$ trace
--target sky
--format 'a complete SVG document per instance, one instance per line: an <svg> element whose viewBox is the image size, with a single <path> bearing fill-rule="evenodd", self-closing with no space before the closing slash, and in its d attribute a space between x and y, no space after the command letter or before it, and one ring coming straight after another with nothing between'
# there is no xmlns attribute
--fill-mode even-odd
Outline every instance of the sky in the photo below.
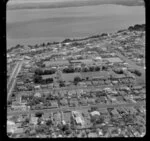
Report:
<svg viewBox="0 0 150 141"><path fill-rule="evenodd" d="M7 7L10 11L11 9L14 10L19 9L42 8L53 8L68 7L85 6L92 5L109 4L120 4L130 6L137 6L142 4L143 6L143 0L9 0L7 4L8 7Z"/></svg>
<svg viewBox="0 0 150 141"><path fill-rule="evenodd" d="M9 3L15 3L13 4L18 3L25 3L32 2L30 3L35 2L60 2L73 1L86 1L84 0L9 0Z"/></svg>
<svg viewBox="0 0 150 141"><path fill-rule="evenodd" d="M30 1L32 3L36 2L37 3L37 2L71 2L71 1L74 1L75 2L75 1L87 1L87 0L9 0L9 3L17 4L16 3L29 3ZM138 2L143 0L136 0ZM103 0L100 0L100 1L103 1ZM121 0L118 1L121 1ZM129 1L132 1L132 0ZM133 0L134 1L134 0Z"/></svg>

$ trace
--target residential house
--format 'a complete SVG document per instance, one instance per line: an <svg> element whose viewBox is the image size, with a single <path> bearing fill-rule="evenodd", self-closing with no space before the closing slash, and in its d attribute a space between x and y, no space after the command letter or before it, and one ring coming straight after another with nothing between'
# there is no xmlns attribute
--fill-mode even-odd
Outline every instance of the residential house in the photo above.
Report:
<svg viewBox="0 0 150 141"><path fill-rule="evenodd" d="M38 117L32 116L31 116L30 120L30 124L37 125L38 121Z"/></svg>
<svg viewBox="0 0 150 141"><path fill-rule="evenodd" d="M79 103L83 106L87 106L88 104L87 103L87 99L83 98L80 98Z"/></svg>
<svg viewBox="0 0 150 141"><path fill-rule="evenodd" d="M87 103L93 105L97 104L95 103L95 99L93 98L87 98Z"/></svg>
<svg viewBox="0 0 150 141"><path fill-rule="evenodd" d="M54 100L52 101L51 102L51 108L57 108L58 106L58 102Z"/></svg>
<svg viewBox="0 0 150 141"><path fill-rule="evenodd" d="M77 125L85 126L84 125L84 119L80 112L76 111L72 111L72 116L74 120L75 120Z"/></svg>
<svg viewBox="0 0 150 141"><path fill-rule="evenodd" d="M94 111L90 113L92 115L90 116L95 116L96 115L100 116L100 115L99 111Z"/></svg>
<svg viewBox="0 0 150 141"><path fill-rule="evenodd" d="M68 104L68 103L67 99L64 98L61 100L60 101L61 106L67 106Z"/></svg>

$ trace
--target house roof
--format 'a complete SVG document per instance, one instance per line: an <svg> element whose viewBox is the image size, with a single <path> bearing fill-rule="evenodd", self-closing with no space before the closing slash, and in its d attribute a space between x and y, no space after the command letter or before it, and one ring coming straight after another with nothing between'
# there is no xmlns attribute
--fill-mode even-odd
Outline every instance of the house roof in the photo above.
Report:
<svg viewBox="0 0 150 141"><path fill-rule="evenodd" d="M95 115L99 115L101 114L97 111L95 111L91 112L92 117L93 116Z"/></svg>
<svg viewBox="0 0 150 141"><path fill-rule="evenodd" d="M77 116L79 117L76 117L76 122L79 123L83 124L83 119L82 121L81 117Z"/></svg>
<svg viewBox="0 0 150 141"><path fill-rule="evenodd" d="M31 117L30 122L34 124L36 124L38 119L38 117Z"/></svg>
<svg viewBox="0 0 150 141"><path fill-rule="evenodd" d="M15 122L8 120L7 121L7 125L15 125Z"/></svg>
<svg viewBox="0 0 150 141"><path fill-rule="evenodd" d="M107 109L102 109L101 108L100 113L108 113Z"/></svg>
<svg viewBox="0 0 150 141"><path fill-rule="evenodd" d="M38 92L33 95L36 97L41 97L41 94Z"/></svg>

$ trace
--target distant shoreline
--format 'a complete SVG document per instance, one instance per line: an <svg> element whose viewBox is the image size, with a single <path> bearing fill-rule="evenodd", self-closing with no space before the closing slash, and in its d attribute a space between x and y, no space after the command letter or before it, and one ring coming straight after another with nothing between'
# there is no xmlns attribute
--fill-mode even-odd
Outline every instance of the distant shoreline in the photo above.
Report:
<svg viewBox="0 0 150 141"><path fill-rule="evenodd" d="M45 44L50 43L52 45L53 44L66 43L71 42L82 41L94 38L99 38L105 36L105 37L108 36L109 33L103 33L99 35L95 35L81 38L76 38L70 39L72 38L67 38L62 41L57 41L49 42L49 41L38 43L40 44L37 43L33 45L29 44L28 45L32 46L36 46L37 44L37 46L43 43ZM119 30L116 32L115 33L123 32L124 31L128 31L126 30L131 31L145 31L145 26L147 25L143 24L135 24L134 26L130 26L126 29ZM9 52L9 51L14 49L19 47L17 46L19 45L20 47L25 46L23 44L19 44L15 46L13 48L13 46L9 48L7 48L7 52Z"/></svg>

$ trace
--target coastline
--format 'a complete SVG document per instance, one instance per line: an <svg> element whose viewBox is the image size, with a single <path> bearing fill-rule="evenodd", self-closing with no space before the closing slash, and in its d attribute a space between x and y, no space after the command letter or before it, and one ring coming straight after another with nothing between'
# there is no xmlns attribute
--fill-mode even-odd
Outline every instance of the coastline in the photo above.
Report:
<svg viewBox="0 0 150 141"><path fill-rule="evenodd" d="M85 37L67 38L60 39L58 42L58 40L52 41L50 41L50 38L41 38L41 40L37 39L25 39L27 40L21 39L24 40L25 43L24 44L20 43L22 44L18 43L14 45L16 46L13 46L9 48L7 46L7 51L9 51L9 50L14 48L18 46L17 45L21 45L20 48L23 44L23 47L25 44L25 46L29 45L33 46L42 44L43 43L47 44L48 43L53 44L54 42L54 44L58 43L58 44L60 43L67 42L82 41L94 38L98 38L104 36L108 36L109 34L113 34L125 31L129 31L140 30L145 30L145 24L134 24L136 25L132 25L125 29L121 29L116 31L117 32L109 33L105 33L97 34ZM11 39L8 38L7 40L11 40ZM13 41L13 38L12 40Z"/></svg>

